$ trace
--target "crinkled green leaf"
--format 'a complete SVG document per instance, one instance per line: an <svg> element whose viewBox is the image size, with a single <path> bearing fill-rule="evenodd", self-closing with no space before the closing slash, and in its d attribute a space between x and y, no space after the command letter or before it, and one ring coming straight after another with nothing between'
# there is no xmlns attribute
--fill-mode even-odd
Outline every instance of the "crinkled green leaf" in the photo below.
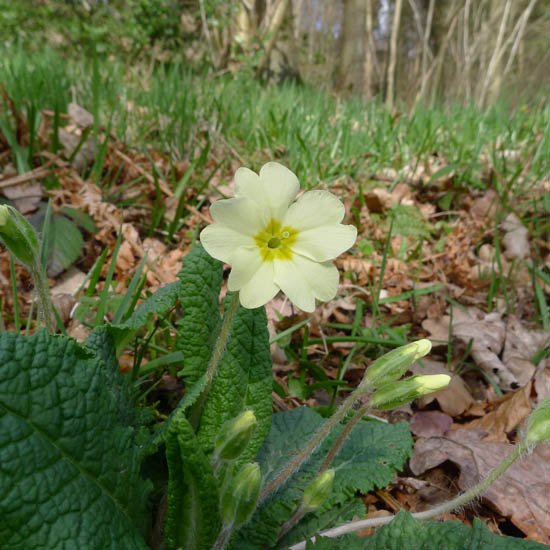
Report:
<svg viewBox="0 0 550 550"><path fill-rule="evenodd" d="M306 545L306 550L364 550L366 542L364 539L352 534L337 538L317 537L314 543L309 539Z"/></svg>
<svg viewBox="0 0 550 550"><path fill-rule="evenodd" d="M411 452L413 443L407 423L388 424L362 421L354 429L330 466L336 470L332 493L321 510L313 515L319 516L332 507L347 502L358 491L366 493L377 487L384 487L391 482L396 471L400 470ZM288 519L300 501L304 490L315 476L327 453L343 428L339 425L305 464L289 479L285 485L260 507L250 522L238 533L233 548L243 550L256 548L264 545L271 546L275 544L280 526ZM325 420L306 406L286 412L280 413L274 416L272 428L256 459L261 464L264 484L269 483L304 445ZM289 540L303 539L305 534L313 534L315 530L307 532L307 522L302 522L287 536ZM325 524L323 529L333 525Z"/></svg>
<svg viewBox="0 0 550 550"><path fill-rule="evenodd" d="M220 313L219 296L222 283L222 263L210 256L201 245L197 244L184 258L182 264L182 270L177 274L181 281L180 300L183 310L183 314L177 323L178 331L176 342L176 348L184 352L184 366L182 374L187 385L192 385L205 373L217 336L220 320Z"/></svg>
<svg viewBox="0 0 550 550"><path fill-rule="evenodd" d="M125 394L121 389L121 382L113 384L115 373L91 349L65 337L48 335L43 329L29 337L5 332L0 335L0 547L12 550L83 548L87 550L145 549L144 535L148 527L147 503L150 485L141 479L139 473L141 453L135 442L138 435L136 429L126 423L121 412L125 407L119 402Z"/></svg>
<svg viewBox="0 0 550 550"><path fill-rule="evenodd" d="M165 541L169 549L202 550L210 549L216 540L221 527L221 521L219 513L219 501L217 485L212 469L197 440L194 431L185 417L184 412L180 410L172 419L166 433L166 455L169 471L165 532Z"/></svg>
<svg viewBox="0 0 550 550"><path fill-rule="evenodd" d="M333 526L343 524L365 515L365 505L361 498L357 497L353 497L344 503L335 505L324 511L314 514L309 514L301 520L300 524L280 540L279 547L285 547L304 540L311 534L320 532ZM353 541L359 537L353 535L348 538ZM355 548L351 544L349 548Z"/></svg>
<svg viewBox="0 0 550 550"><path fill-rule="evenodd" d="M491 532L482 521L475 519L471 528L457 520L444 522L430 521L423 522L416 520L406 511L401 511L391 523L377 529L373 537L366 539L365 550L400 550L407 548L419 550L538 550L549 546L530 541L526 541L511 537L499 536ZM345 546L337 546L336 548L345 548Z"/></svg>
<svg viewBox="0 0 550 550"><path fill-rule="evenodd" d="M213 449L215 438L220 428L226 421L236 417L242 410L249 409L254 411L258 423L247 448L241 456L239 461L244 462L254 459L270 428L272 413L272 366L265 308L249 309L240 307L236 313L226 348L219 366L218 372L204 406L199 427L198 438L204 450L208 453ZM226 309L232 297L228 296L225 301Z"/></svg>

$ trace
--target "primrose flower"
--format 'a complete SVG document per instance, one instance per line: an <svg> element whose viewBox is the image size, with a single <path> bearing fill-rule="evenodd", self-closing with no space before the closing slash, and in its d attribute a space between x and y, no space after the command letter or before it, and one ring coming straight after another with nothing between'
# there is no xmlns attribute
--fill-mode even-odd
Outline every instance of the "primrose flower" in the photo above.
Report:
<svg viewBox="0 0 550 550"><path fill-rule="evenodd" d="M315 309L315 300L328 301L337 294L339 274L332 260L352 246L356 239L357 230L353 225L341 225L346 210L338 198L330 192L319 190L305 192L294 202L300 188L298 179L288 168L271 161L261 168L259 175L247 168L239 168L235 175L235 197L215 202L210 209L214 223L203 230L200 235L201 244L211 256L230 265L232 269L228 281L229 291L239 291L240 301L245 308L254 308L264 305L282 290L295 305L304 311L311 312Z"/></svg>

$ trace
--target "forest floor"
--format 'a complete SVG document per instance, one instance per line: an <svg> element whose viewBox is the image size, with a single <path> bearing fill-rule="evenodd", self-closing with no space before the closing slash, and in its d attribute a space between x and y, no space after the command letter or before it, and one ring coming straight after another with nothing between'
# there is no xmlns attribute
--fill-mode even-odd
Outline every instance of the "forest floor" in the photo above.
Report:
<svg viewBox="0 0 550 550"><path fill-rule="evenodd" d="M550 107L541 104L511 108L503 103L482 113L470 107L419 107L412 113L388 113L380 105L338 101L320 91L288 85L266 87L232 78L207 79L177 69L130 72L113 62L92 67L70 66L46 53L29 66L21 52L0 68L3 110L0 115L0 201L13 204L43 231L52 294L64 331L83 340L93 324L100 292L113 268L107 319L112 317L125 292L134 292L136 300L175 280L183 258L210 219L209 206L217 199L233 195L233 174L240 165L258 170L265 161L278 160L296 173L305 189L326 188L345 201L347 222L358 226L357 244L336 261L342 275L338 296L306 316L280 295L267 305L272 345L275 410L335 404L346 388L357 386L370 362L390 349L424 336L434 342L430 356L412 367L414 373L448 373L453 377L449 389L386 414L388 421L408 420L417 444L406 468L387 489L364 496L368 517L396 512L402 507L418 512L467 488L488 472L518 439L523 423L534 406L550 394ZM537 481L550 478L550 450L540 447L516 469L491 487L474 511L492 531L550 544L549 498ZM34 330L34 320L27 321L33 297L30 275L4 251L0 252L0 293L3 329ZM159 401L182 390L175 365L161 362L171 338L169 325L154 335L139 368L156 361L149 373L155 388L148 398ZM121 353L121 369L131 370L137 361L134 347ZM470 525L475 513L468 508L453 515Z"/></svg>

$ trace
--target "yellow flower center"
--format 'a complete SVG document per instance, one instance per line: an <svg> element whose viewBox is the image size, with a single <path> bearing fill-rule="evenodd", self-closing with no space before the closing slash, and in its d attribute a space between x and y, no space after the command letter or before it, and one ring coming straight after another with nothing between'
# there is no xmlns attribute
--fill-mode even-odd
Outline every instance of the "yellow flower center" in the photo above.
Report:
<svg viewBox="0 0 550 550"><path fill-rule="evenodd" d="M299 231L290 226L282 227L280 222L272 218L266 228L255 236L254 239L259 248L263 261L269 262L276 259L285 260L291 260L293 255L291 247L297 240L298 232Z"/></svg>

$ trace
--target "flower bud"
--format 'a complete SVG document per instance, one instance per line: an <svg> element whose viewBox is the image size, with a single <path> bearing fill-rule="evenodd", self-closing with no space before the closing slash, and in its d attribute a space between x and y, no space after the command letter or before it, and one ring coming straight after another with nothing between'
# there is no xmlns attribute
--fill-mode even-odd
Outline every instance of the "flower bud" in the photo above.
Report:
<svg viewBox="0 0 550 550"><path fill-rule="evenodd" d="M238 415L237 417L224 423L220 430L215 442L214 457L225 460L233 460L239 457L246 448L257 425L257 421L253 410L247 410Z"/></svg>
<svg viewBox="0 0 550 550"><path fill-rule="evenodd" d="M332 491L333 482L335 473L334 469L327 469L315 478L306 489L302 498L302 509L307 512L313 511L321 507Z"/></svg>
<svg viewBox="0 0 550 550"><path fill-rule="evenodd" d="M406 404L419 397L444 389L449 384L451 377L443 373L438 375L429 375L413 376L397 382L389 384L376 391L372 396L369 403L372 408L377 409L389 409Z"/></svg>
<svg viewBox="0 0 550 550"><path fill-rule="evenodd" d="M527 429L526 442L535 445L542 442L546 442L550 441L550 398L546 398L538 405L528 418L527 425Z"/></svg>
<svg viewBox="0 0 550 550"><path fill-rule="evenodd" d="M13 207L6 205L0 205L0 238L12 254L20 261L27 266L34 264L39 251L39 244L37 234L29 222Z"/></svg>
<svg viewBox="0 0 550 550"><path fill-rule="evenodd" d="M230 483L221 498L221 511L224 524L237 526L241 525L247 521L255 510L259 496L261 485L261 477L260 468L257 463L247 463L242 466L237 474Z"/></svg>
<svg viewBox="0 0 550 550"><path fill-rule="evenodd" d="M373 389L381 387L397 380L405 373L410 365L420 358L428 354L431 349L431 342L425 338L421 340L396 348L378 359L367 369L361 385Z"/></svg>

